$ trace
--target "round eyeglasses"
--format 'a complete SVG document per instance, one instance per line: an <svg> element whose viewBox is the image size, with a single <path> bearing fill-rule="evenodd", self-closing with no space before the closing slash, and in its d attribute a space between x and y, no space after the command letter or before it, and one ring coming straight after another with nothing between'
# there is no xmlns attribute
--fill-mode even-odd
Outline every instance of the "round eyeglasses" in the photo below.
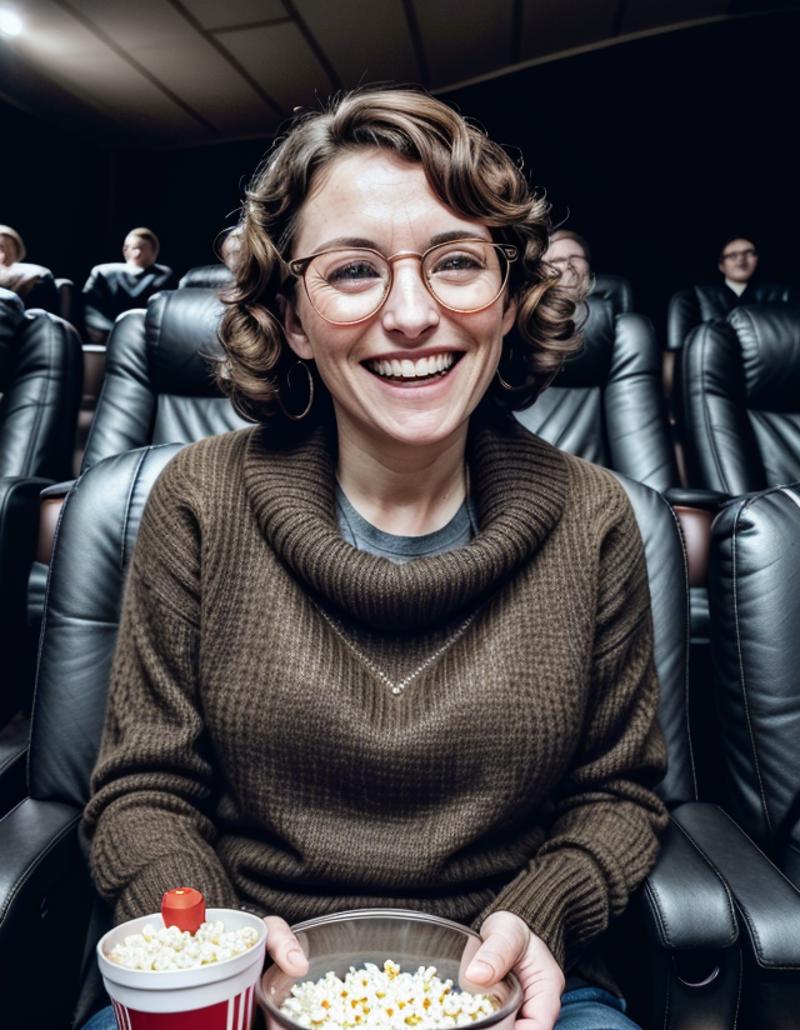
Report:
<svg viewBox="0 0 800 1030"><path fill-rule="evenodd" d="M292 260L288 266L291 273L302 280L310 303L322 318L334 325L352 325L376 315L388 297L393 283L393 262L411 257L419 260L421 280L431 295L443 308L464 314L477 313L491 306L502 294L509 277L510 265L518 256L517 248L511 245L467 238L438 244L422 252L402 251L388 257L371 248L341 247L320 251L308 257Z"/></svg>

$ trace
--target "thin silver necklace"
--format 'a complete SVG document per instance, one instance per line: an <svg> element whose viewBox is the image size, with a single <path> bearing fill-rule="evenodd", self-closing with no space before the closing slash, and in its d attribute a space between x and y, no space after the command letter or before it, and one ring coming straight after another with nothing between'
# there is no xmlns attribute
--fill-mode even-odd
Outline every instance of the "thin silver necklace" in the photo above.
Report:
<svg viewBox="0 0 800 1030"><path fill-rule="evenodd" d="M388 687L394 696L400 696L408 685L433 664L464 634L477 615L477 611L472 612L438 649L426 659L409 674L399 681L395 681L390 677L352 641L341 624L318 605L315 604L322 616L349 650L382 682Z"/></svg>

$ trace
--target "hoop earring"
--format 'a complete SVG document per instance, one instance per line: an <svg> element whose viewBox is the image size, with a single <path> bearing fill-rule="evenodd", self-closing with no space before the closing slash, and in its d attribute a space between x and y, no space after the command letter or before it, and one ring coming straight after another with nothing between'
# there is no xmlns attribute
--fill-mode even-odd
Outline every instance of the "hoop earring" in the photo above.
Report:
<svg viewBox="0 0 800 1030"><path fill-rule="evenodd" d="M314 400L314 383L313 376L307 364L303 361L298 359L296 363L289 369L286 375L286 383L287 391L291 389L291 375L298 365L303 368L308 379L308 385L309 397L306 405L300 414L294 414L289 412L286 408L282 399L280 400L281 408L288 419L295 421L300 421L306 417L312 408Z"/></svg>

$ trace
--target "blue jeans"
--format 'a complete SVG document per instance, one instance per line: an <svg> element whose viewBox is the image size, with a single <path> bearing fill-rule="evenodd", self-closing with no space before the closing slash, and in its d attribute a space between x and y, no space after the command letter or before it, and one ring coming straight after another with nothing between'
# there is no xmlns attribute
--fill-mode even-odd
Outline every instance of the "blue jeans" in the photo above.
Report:
<svg viewBox="0 0 800 1030"><path fill-rule="evenodd" d="M566 992L562 997L562 1010L556 1025L556 1030L641 1030L624 1013L624 1002L598 987L585 987ZM110 1006L95 1014L82 1030L116 1030L116 1019Z"/></svg>

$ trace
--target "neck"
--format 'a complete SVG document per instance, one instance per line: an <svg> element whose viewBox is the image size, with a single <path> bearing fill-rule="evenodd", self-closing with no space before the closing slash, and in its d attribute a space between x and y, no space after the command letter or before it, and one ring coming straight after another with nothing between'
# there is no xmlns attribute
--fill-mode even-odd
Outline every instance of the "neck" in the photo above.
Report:
<svg viewBox="0 0 800 1030"><path fill-rule="evenodd" d="M465 499L467 490L465 455L467 432L466 424L444 441L422 446L382 442L378 445L339 421L337 425L338 445L337 478L350 503L371 524L384 532L406 536L419 536L439 530L451 520Z"/></svg>
<svg viewBox="0 0 800 1030"><path fill-rule="evenodd" d="M744 292L748 285L748 281L743 282L739 282L731 280L726 277L725 280L726 285L735 293L739 296Z"/></svg>

